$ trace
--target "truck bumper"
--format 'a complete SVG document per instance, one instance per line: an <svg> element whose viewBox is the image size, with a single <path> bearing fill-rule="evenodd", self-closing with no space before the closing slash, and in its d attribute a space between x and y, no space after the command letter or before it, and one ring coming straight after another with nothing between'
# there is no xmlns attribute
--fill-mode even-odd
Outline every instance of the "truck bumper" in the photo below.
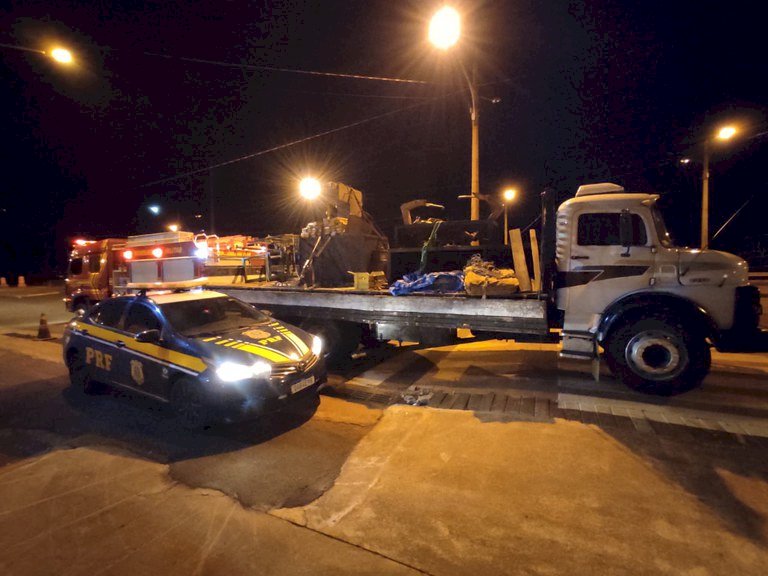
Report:
<svg viewBox="0 0 768 576"><path fill-rule="evenodd" d="M768 351L768 331L759 329L759 322L762 311L759 289L755 286L749 286L737 287L733 327L729 330L722 332L715 343L718 350L724 352L761 352Z"/></svg>

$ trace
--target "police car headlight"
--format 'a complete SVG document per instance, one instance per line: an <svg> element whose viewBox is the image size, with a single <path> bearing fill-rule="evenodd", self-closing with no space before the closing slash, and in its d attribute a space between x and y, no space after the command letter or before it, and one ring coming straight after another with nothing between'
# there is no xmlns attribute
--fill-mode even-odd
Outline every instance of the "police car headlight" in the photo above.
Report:
<svg viewBox="0 0 768 576"><path fill-rule="evenodd" d="M323 347L323 343L322 339L318 336L313 336L312 344L311 349L313 354L320 357Z"/></svg>
<svg viewBox="0 0 768 576"><path fill-rule="evenodd" d="M271 369L270 365L264 362L257 362L252 365L248 365L231 362L223 362L216 370L216 374L219 379L224 382L233 382L250 378L267 375L271 373Z"/></svg>

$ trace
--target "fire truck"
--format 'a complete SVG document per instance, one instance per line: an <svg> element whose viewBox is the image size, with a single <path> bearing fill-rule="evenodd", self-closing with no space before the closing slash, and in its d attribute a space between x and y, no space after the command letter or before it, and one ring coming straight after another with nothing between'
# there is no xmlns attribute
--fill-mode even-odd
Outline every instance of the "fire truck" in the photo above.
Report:
<svg viewBox="0 0 768 576"><path fill-rule="evenodd" d="M115 282L114 275L125 274L126 270L123 253L126 242L126 238L110 238L99 240L80 239L75 240L72 245L69 259L68 270L65 280L65 294L64 301L66 309L73 312L88 310L92 304L110 297L114 294Z"/></svg>
<svg viewBox="0 0 768 576"><path fill-rule="evenodd" d="M72 245L66 281L65 304L69 311L87 311L95 302L129 292L129 284L150 284L172 286L176 283L185 283L193 278L216 278L220 281L247 281L259 278L269 280L289 274L294 270L293 255L298 236L286 235L261 239L244 235L219 236L178 231L138 235L100 240L77 239Z"/></svg>

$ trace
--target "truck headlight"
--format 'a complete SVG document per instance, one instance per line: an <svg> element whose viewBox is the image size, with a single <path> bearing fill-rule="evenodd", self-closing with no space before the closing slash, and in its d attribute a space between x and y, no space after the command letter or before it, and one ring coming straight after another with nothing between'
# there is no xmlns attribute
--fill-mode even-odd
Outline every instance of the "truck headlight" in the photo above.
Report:
<svg viewBox="0 0 768 576"><path fill-rule="evenodd" d="M257 362L253 365L249 365L232 362L223 362L216 370L216 374L219 379L224 382L233 382L250 378L267 375L271 373L271 369L270 365L264 362Z"/></svg>
<svg viewBox="0 0 768 576"><path fill-rule="evenodd" d="M312 353L317 356L320 356L323 348L323 343L322 339L318 336L313 336L312 344L311 349Z"/></svg>

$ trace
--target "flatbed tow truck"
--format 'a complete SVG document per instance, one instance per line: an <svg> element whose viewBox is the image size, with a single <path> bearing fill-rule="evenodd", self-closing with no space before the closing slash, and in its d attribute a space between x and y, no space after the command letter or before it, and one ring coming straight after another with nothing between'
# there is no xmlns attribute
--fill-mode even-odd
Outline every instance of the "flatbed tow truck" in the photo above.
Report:
<svg viewBox="0 0 768 576"><path fill-rule="evenodd" d="M562 342L562 356L592 361L597 368L602 357L625 385L642 392L667 395L680 393L700 385L710 368L710 347L732 352L767 351L766 338L757 326L761 312L759 289L749 284L747 263L737 256L719 251L674 247L656 203L658 194L628 193L618 185L606 183L581 186L575 196L556 208L552 193L542 193L542 235L539 289L496 298L454 294L417 294L394 296L385 291L291 286L276 282L235 282L227 277L207 278L209 288L238 298L312 332L322 334L337 358L351 354L365 340L398 340L437 344L461 327L480 337L542 342Z"/></svg>
<svg viewBox="0 0 768 576"><path fill-rule="evenodd" d="M765 333L757 328L761 311L759 290L749 284L747 263L737 256L723 252L676 247L672 243L657 205L658 194L628 193L618 185L608 183L580 186L575 198L567 200L555 211L551 193L542 194L541 289L498 298L451 294L393 296L383 291L289 287L261 284L230 284L213 282L213 287L323 335L340 355L353 352L361 338L435 343L447 331L465 328L480 336L540 342L562 342L562 356L593 361L596 368L601 357L625 384L639 391L664 395L679 393L698 386L711 368L710 346L730 352L767 350Z"/></svg>

